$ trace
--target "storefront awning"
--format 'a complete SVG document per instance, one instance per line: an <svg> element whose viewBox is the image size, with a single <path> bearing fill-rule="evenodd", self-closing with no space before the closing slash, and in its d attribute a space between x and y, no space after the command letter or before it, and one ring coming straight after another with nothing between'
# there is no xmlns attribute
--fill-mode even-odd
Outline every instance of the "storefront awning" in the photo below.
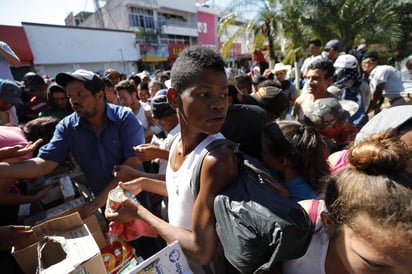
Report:
<svg viewBox="0 0 412 274"><path fill-rule="evenodd" d="M29 65L33 62L34 58L25 32L23 27L16 26L12 26L0 25L0 34L1 40L9 45L20 59L23 65Z"/></svg>

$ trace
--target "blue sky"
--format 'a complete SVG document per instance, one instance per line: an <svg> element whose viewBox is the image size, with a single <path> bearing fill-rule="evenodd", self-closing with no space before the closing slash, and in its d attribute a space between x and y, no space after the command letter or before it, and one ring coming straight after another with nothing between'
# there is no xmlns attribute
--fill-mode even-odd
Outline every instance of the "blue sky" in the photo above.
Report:
<svg viewBox="0 0 412 274"><path fill-rule="evenodd" d="M58 25L64 25L64 19L72 10L75 15L80 11L94 11L94 0L1 0L0 5L0 25L4 25L21 26L21 22L40 23ZM216 4L221 4L229 2L229 0L220 0L218 1L212 0L209 2Z"/></svg>

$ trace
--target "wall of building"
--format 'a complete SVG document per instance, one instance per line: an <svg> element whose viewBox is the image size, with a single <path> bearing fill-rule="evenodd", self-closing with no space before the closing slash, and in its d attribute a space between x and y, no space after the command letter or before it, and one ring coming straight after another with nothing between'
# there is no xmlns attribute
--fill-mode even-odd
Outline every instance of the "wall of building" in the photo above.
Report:
<svg viewBox="0 0 412 274"><path fill-rule="evenodd" d="M199 11L197 15L198 23L198 40L199 44L204 44L217 46L217 37L216 33L217 25L216 15Z"/></svg>
<svg viewBox="0 0 412 274"><path fill-rule="evenodd" d="M80 67L99 72L111 67L115 68L128 74L135 70L135 62L141 58L139 47L135 42L134 32L93 29L26 23L22 23L24 28L31 48L34 56L33 62L39 73L52 75L62 71L71 71Z"/></svg>

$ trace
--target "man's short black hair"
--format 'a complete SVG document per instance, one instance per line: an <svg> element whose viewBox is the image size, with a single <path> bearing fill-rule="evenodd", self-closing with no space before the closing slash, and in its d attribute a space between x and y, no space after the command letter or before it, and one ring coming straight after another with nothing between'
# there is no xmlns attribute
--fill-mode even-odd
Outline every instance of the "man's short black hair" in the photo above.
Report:
<svg viewBox="0 0 412 274"><path fill-rule="evenodd" d="M310 70L314 70L318 69L323 70L327 73L325 73L325 78L328 78L333 76L335 70L333 64L330 60L319 60L312 62L308 67L308 71Z"/></svg>
<svg viewBox="0 0 412 274"><path fill-rule="evenodd" d="M196 45L187 48L182 51L176 60L172 67L171 72L171 86L179 93L183 92L184 90L188 88L196 82L199 76L205 69L209 69L213 71L225 73L225 64L223 59L219 52L210 46Z"/></svg>
<svg viewBox="0 0 412 274"><path fill-rule="evenodd" d="M310 40L308 44L308 45L313 44L316 46L320 47L321 45L321 40L319 39L313 39L315 40Z"/></svg>
<svg viewBox="0 0 412 274"><path fill-rule="evenodd" d="M235 78L237 87L240 89L246 88L250 92L252 88L252 81L249 75L243 74L245 75L236 75Z"/></svg>

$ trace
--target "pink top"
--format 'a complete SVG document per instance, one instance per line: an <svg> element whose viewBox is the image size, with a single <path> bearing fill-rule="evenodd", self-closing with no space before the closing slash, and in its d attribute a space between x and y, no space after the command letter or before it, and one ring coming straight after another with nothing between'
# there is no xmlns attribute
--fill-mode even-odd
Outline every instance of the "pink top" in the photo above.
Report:
<svg viewBox="0 0 412 274"><path fill-rule="evenodd" d="M347 157L348 151L346 148L345 150L343 150L338 152L337 151L338 155L335 162L333 166L331 166L331 174L335 174L342 169L348 166L349 165L349 161Z"/></svg>
<svg viewBox="0 0 412 274"><path fill-rule="evenodd" d="M26 146L28 142L25 135L23 131L20 127L16 126L0 126L0 148L10 146L19 145ZM18 157L17 159L27 159L32 158L32 153L28 153L28 154ZM3 159L3 161L7 161L12 159Z"/></svg>

